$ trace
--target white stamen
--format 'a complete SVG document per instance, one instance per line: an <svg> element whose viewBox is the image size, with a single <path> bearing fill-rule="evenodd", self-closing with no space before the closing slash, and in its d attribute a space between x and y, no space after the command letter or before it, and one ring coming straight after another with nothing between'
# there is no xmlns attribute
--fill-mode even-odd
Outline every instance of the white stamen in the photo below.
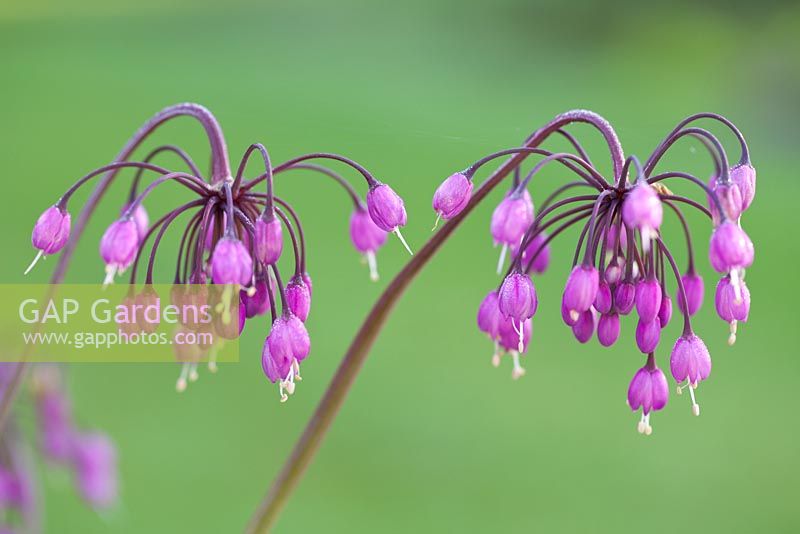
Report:
<svg viewBox="0 0 800 534"><path fill-rule="evenodd" d="M512 359L513 364L512 375L512 379L516 380L525 375L527 371L520 365L520 354L514 350L510 352Z"/></svg>
<svg viewBox="0 0 800 534"><path fill-rule="evenodd" d="M250 285L247 289L246 292L248 297L253 297L256 293L256 288L254 285Z"/></svg>
<svg viewBox="0 0 800 534"><path fill-rule="evenodd" d="M440 221L441 217L441 214L437 212L437 216L434 225L431 230L432 232L436 230Z"/></svg>
<svg viewBox="0 0 800 534"><path fill-rule="evenodd" d="M728 341L727 342L729 346L733 346L737 339L738 320L731 320L730 324Z"/></svg>
<svg viewBox="0 0 800 534"><path fill-rule="evenodd" d="M688 384L688 385L692 403L692 413L696 416L700 416L700 406L696 401L694 389L695 390L698 384L692 384Z"/></svg>
<svg viewBox="0 0 800 534"><path fill-rule="evenodd" d="M189 365L189 372L188 377L190 382L195 382L199 379L199 374L197 368L197 363L194 362Z"/></svg>
<svg viewBox="0 0 800 534"><path fill-rule="evenodd" d="M504 244L503 245L500 254L497 266L497 270L496 271L498 275L501 273L503 266L505 262L505 258L507 253L508 247L508 245Z"/></svg>
<svg viewBox="0 0 800 534"><path fill-rule="evenodd" d="M399 227L394 229L393 233L395 233L400 240L403 245L410 255L413 255L413 253L409 246L402 235L400 231Z"/></svg>
<svg viewBox="0 0 800 534"><path fill-rule="evenodd" d="M300 374L300 367L299 362L295 359L292 364L294 369L295 381L302 381L302 378Z"/></svg>
<svg viewBox="0 0 800 534"><path fill-rule="evenodd" d="M116 266L112 265L107 265L105 269L106 275L102 284L104 288L113 283L115 275L117 271Z"/></svg>
<svg viewBox="0 0 800 534"><path fill-rule="evenodd" d="M176 383L176 391L180 393L186 391L187 385L188 363L183 363L179 377Z"/></svg>
<svg viewBox="0 0 800 534"><path fill-rule="evenodd" d="M500 349L499 344L496 340L494 343L494 351L492 357L492 365L496 368L500 366L501 360L502 355Z"/></svg>
<svg viewBox="0 0 800 534"><path fill-rule="evenodd" d="M644 434L648 436L652 434L653 429L649 422L650 418L650 413L648 413L644 418L645 426L644 430Z"/></svg>
<svg viewBox="0 0 800 534"><path fill-rule="evenodd" d="M221 297L220 302L216 305L215 310L217 313L221 312L221 317L223 324L228 325L231 321L231 298L233 291L232 285L225 285Z"/></svg>
<svg viewBox="0 0 800 534"><path fill-rule="evenodd" d="M218 371L217 360L218 348L216 344L211 347L209 354L208 369L211 373L215 373Z"/></svg>
<svg viewBox="0 0 800 534"><path fill-rule="evenodd" d="M518 349L519 352L524 352L523 333L524 329L522 321L518 329L512 318L512 327L519 336Z"/></svg>
<svg viewBox="0 0 800 534"><path fill-rule="evenodd" d="M26 275L29 273L38 262L39 260L44 258L45 257L43 251L44 250L39 250L39 251L31 263L24 272L23 274Z"/></svg>
<svg viewBox="0 0 800 534"><path fill-rule="evenodd" d="M580 315L580 314L578 311L574 310L570 310L569 312L569 316L573 321L577 321L579 319Z"/></svg>
<svg viewBox="0 0 800 534"><path fill-rule="evenodd" d="M374 251L368 251L365 255L369 267L370 275L370 279L374 282L378 281L379 275L377 268L377 264L376 257Z"/></svg>
<svg viewBox="0 0 800 534"><path fill-rule="evenodd" d="M640 434L644 434L646 428L645 417L643 413L638 424L637 425L637 430Z"/></svg>

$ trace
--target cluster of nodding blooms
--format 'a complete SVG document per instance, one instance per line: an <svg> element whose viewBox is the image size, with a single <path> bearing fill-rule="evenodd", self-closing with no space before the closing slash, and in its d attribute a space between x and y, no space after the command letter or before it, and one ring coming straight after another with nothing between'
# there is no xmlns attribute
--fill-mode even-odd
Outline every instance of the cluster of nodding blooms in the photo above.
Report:
<svg viewBox="0 0 800 534"><path fill-rule="evenodd" d="M571 134L562 130L575 152L553 153L536 148L512 148L492 154L446 179L435 192L432 203L438 219L452 219L464 209L472 195L473 177L480 167L499 157L523 153L544 156L523 178L517 165L510 188L492 215L490 230L495 246L502 246L497 272L502 273L507 255L511 257L500 286L488 292L478 309L477 325L494 343L493 365L500 366L502 356L508 354L513 363L513 379L526 373L519 360L530 344L532 319L539 305L531 274L541 275L550 265L550 242L572 225L581 228L561 304L561 316L579 342L588 343L595 333L600 344L608 348L619 339L621 317L634 313L638 316L635 334L636 345L646 361L630 381L626 401L632 411L642 410L637 430L644 435L652 434L651 413L665 408L670 393L666 377L657 364L655 354L663 329L672 319L673 303L668 286L674 283L676 304L683 317L683 330L673 347L668 364L679 394L688 388L693 415L700 413L695 390L710 375L711 359L707 347L692 329L690 317L698 311L704 299L704 282L695 265L690 228L680 206L699 210L714 223L708 251L711 265L721 276L716 286L715 305L718 316L729 325L729 345L735 344L738 323L747 320L751 297L743 276L754 258L753 244L741 226L741 215L749 208L755 195L756 175L744 137L730 121L716 114L704 113L687 117L662 141L643 165L634 157L628 157L610 182L595 168L585 150ZM686 172L653 173L658 162L676 141L685 137L697 138L710 153L715 170L706 181ZM535 211L528 188L536 173L550 162L559 162L578 179L556 189ZM670 248L660 232L664 209L675 216L682 227L689 260L685 270L680 272ZM689 125L700 119L713 119L732 129L742 149L739 161L731 167L722 143L709 130ZM682 180L695 184L704 202L673 194L663 183L667 180ZM578 187L590 190L586 194L564 196Z"/></svg>
<svg viewBox="0 0 800 534"><path fill-rule="evenodd" d="M94 170L80 179L40 216L33 229L32 242L38 253L28 270L43 256L55 254L64 247L70 234L71 222L68 204L74 193L93 178L123 168L136 168L127 198L121 205L120 217L108 227L99 244L100 257L105 265L105 285L130 268L130 285L134 288L140 259L149 256L143 290L135 299L153 298L147 288L152 285L155 258L164 233L182 216L187 221L181 232L173 282L173 303L189 284L194 287L208 284L239 288L239 327L215 324L216 339L238 337L249 319L271 313L271 327L263 345L262 368L267 378L278 385L282 403L295 391L295 382L301 380L300 364L310 353L310 338L305 326L311 307L312 281L307 271L306 246L302 225L297 212L288 201L274 194L274 178L291 170L313 171L334 181L350 196L353 206L350 222L351 242L368 264L372 281L378 278L376 254L385 242L389 233L394 233L411 253L400 231L407 219L403 201L390 187L374 178L364 167L346 157L327 153L306 154L274 167L263 144L252 144L245 152L235 174L218 181L206 180L190 156L178 147L167 145L155 148L140 162L118 161ZM209 371L216 371L216 346L175 345L179 362L184 362L175 389L182 391L198 377L198 360L208 359ZM182 203L151 224L144 205L150 194L167 182L177 183L190 192L192 199ZM348 181L336 172L309 160L337 161L351 167L364 178L368 187L365 202ZM182 158L189 171L174 171L152 164L153 158L167 151ZM283 253L286 233L293 253L294 269L285 285L277 264ZM261 172L248 181L243 175L252 156L262 160ZM140 184L148 171L156 177L140 190Z"/></svg>

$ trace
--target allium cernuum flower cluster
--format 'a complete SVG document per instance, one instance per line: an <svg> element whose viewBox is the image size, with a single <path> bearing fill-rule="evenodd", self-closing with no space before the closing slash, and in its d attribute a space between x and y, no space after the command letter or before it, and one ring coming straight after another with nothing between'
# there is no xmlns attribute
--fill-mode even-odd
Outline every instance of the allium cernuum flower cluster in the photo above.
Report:
<svg viewBox="0 0 800 534"><path fill-rule="evenodd" d="M378 279L376 255L390 233L396 234L408 250L400 230L408 221L403 201L390 186L375 179L364 167L346 157L328 153L309 153L274 166L266 147L255 142L245 151L235 172L231 172L226 145L219 125L208 110L195 104L182 104L162 110L138 131L115 160L81 178L41 215L33 228L32 243L38 252L31 269L39 258L66 249L68 257L83 228L85 220L72 229L68 206L76 191L91 180L102 180L83 212L90 214L112 180L120 180L121 170L134 169L127 196L120 204L120 217L109 225L99 244L100 259L104 267L104 284L112 283L115 278L130 270L131 289L137 282L137 273L144 271L144 290L128 299L133 304L156 298L151 289L157 251L168 230L178 235L178 254L174 259L172 301L196 298L201 291L221 314L211 327L216 339L212 345L176 346L176 357L183 365L175 388L182 391L198 377L198 361L207 359L210 371L217 370L215 355L224 339L237 338L251 322L264 336L261 366L268 380L277 384L282 402L295 391L295 382L300 379L300 366L312 349L306 323L312 310L312 282L307 267L305 235L297 209L275 192L278 180L311 179L310 192L327 185L315 181L313 174L322 176L346 193L354 208L348 225L352 244L367 262L372 280ZM173 144L155 148L140 161L130 161L135 148L163 122L182 116L194 117L204 128L211 147L211 173L203 174L188 153ZM189 196L151 223L145 207L154 191L169 183L179 185ZM364 199L343 176L317 162L322 160L342 164L366 180L366 194ZM161 153L170 153L181 161L182 169L169 169L153 163ZM282 277L279 266L293 265L290 273ZM201 325L184 324L182 328L200 330ZM239 317L234 317L232 311L238 301ZM249 179L248 168L258 168ZM270 321L260 319L269 313Z"/></svg>
<svg viewBox="0 0 800 534"><path fill-rule="evenodd" d="M694 209L707 216L712 228L708 252L711 267L722 276L716 287L715 305L718 316L729 324L728 344L735 343L738 325L748 319L751 294L745 282L745 271L754 261L754 247L742 226L742 215L752 205L757 179L743 135L729 120L711 113L694 114L678 124L643 163L635 157L625 158L614 130L606 120L591 112L581 110L564 113L531 135L525 145L491 154L447 178L435 192L432 203L438 219L451 220L471 205L474 175L480 168L499 157L510 157L483 185L499 183L510 173L509 185L491 217L490 233L493 244L501 247L497 273L506 272L496 286L488 292L478 307L477 326L494 344L492 363L498 367L506 354L512 361L512 378L524 375L520 360L537 342L531 338L532 320L540 306L533 277L544 273L551 262L550 242L574 227L578 234L571 266L566 269L559 315L580 343L588 343L596 334L599 345L610 348L618 342L625 317L631 316L634 346L643 360L628 386L627 402L632 411L641 411L638 432L652 434L651 415L667 406L670 390L662 367L668 367L680 394L688 388L692 414L700 415L696 389L711 373L711 357L705 344L691 327L691 317L702 308L705 284L695 262L692 231L683 210ZM653 172L664 155L683 137L700 140L710 156L711 179L684 172ZM574 122L589 123L604 135L612 161L612 175L603 175L574 136L562 128ZM732 131L740 145L740 160L732 167L721 141L710 131L692 124L702 119L718 122ZM675 312L683 316L682 331L671 350L668 364L658 365L657 351ZM571 180L554 188L533 180L542 168L555 162ZM571 143L572 151L552 152L538 147L553 133L560 133ZM686 182L699 194L699 200L675 194L666 186L668 182ZM522 168L525 158L532 155L541 158L526 174ZM679 231L663 232L664 221L672 215ZM687 267L681 272L675 251L680 249ZM543 200L536 210L532 199L541 191Z"/></svg>

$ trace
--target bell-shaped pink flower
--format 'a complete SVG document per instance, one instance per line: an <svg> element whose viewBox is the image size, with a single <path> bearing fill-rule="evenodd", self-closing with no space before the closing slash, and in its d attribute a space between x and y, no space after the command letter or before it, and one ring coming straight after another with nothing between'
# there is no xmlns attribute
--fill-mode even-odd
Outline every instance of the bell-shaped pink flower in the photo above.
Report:
<svg viewBox="0 0 800 534"><path fill-rule="evenodd" d="M667 293L663 293L660 308L658 314L658 320L661 328L665 328L671 320L672 314L672 300Z"/></svg>
<svg viewBox="0 0 800 534"><path fill-rule="evenodd" d="M213 282L218 285L230 284L249 285L253 276L253 263L249 253L241 241L232 236L224 236L216 244L211 260L211 274Z"/></svg>
<svg viewBox="0 0 800 534"><path fill-rule="evenodd" d="M614 312L610 313L604 314L601 315L598 323L597 332L598 339L601 344L606 347L612 346L617 340L620 334L620 319L618 314Z"/></svg>
<svg viewBox="0 0 800 534"><path fill-rule="evenodd" d="M493 340L497 340L499 335L499 327L504 318L499 308L498 297L497 291L490 291L480 304L477 317L477 321L479 329L486 334Z"/></svg>
<svg viewBox="0 0 800 534"><path fill-rule="evenodd" d="M640 281L636 286L636 307L638 315L643 322L649 322L654 320L658 315L660 309L662 298L662 291L659 282L654 278L649 278ZM646 353L651 351L642 351Z"/></svg>
<svg viewBox="0 0 800 534"><path fill-rule="evenodd" d="M546 243L548 237L546 232L538 232L529 242L522 252L521 261L522 265L526 266L533 260L530 266L531 271L538 274L544 274L549 266L551 249L549 243ZM512 248L513 253L519 253L517 246Z"/></svg>
<svg viewBox="0 0 800 534"><path fill-rule="evenodd" d="M506 196L495 209L491 218L490 231L495 243L507 246L518 246L524 234L533 222L533 206L529 191L525 190L521 193L513 191Z"/></svg>
<svg viewBox="0 0 800 534"><path fill-rule="evenodd" d="M358 208L352 212L350 220L350 234L351 240L354 246L367 260L370 271L370 276L373 281L377 281L379 276L377 268L376 253L384 244L387 238L387 232L378 227L374 222L367 211L362 208Z"/></svg>
<svg viewBox="0 0 800 534"><path fill-rule="evenodd" d="M730 329L730 333L727 344L731 345L735 344L738 327L738 322L746 322L749 316L750 302L751 298L749 289L743 279L738 279L734 282L728 277L723 277L718 283L715 294L715 308L720 318L729 323Z"/></svg>
<svg viewBox="0 0 800 534"><path fill-rule="evenodd" d="M51 255L56 253L62 249L69 237L71 228L71 217L69 213L55 206L51 206L42 213L35 224L32 234L31 239L33 246L45 255Z"/></svg>
<svg viewBox="0 0 800 534"><path fill-rule="evenodd" d="M679 337L673 348L670 359L670 368L674 379L679 383L686 381L687 383L679 392L686 387L690 389L692 404L692 410L695 416L700 414L699 406L696 400L694 391L698 386L699 382L707 379L711 370L711 360L709 352L703 341L695 333L690 332Z"/></svg>
<svg viewBox="0 0 800 534"><path fill-rule="evenodd" d="M434 211L437 213L437 218L448 220L454 217L464 209L469 202L473 188L473 184L471 180L467 178L465 174L460 172L451 175L441 183L434 193L432 203Z"/></svg>
<svg viewBox="0 0 800 534"><path fill-rule="evenodd" d="M635 336L637 345L640 351L645 354L654 352L658 345L660 340L661 330L661 324L657 317L650 321L645 321L640 318L637 324L636 332Z"/></svg>
<svg viewBox="0 0 800 534"><path fill-rule="evenodd" d="M713 177L710 185L712 190L715 194L722 208L727 219L737 221L742 211L743 201L740 189L736 183L732 182L726 184L719 182ZM712 215L712 219L715 226L720 225L722 218L717 207L717 203L713 199L709 198L709 208Z"/></svg>
<svg viewBox="0 0 800 534"><path fill-rule="evenodd" d="M624 223L631 228L637 228L641 232L645 250L649 249L649 240L654 237L662 222L663 216L663 209L661 201L655 189L645 181L639 181L628 193L623 201L622 212Z"/></svg>
<svg viewBox="0 0 800 534"><path fill-rule="evenodd" d="M580 264L574 267L566 283L562 299L564 305L575 320L579 314L589 310L595 299L599 286L599 274L596 268L590 265Z"/></svg>
<svg viewBox="0 0 800 534"><path fill-rule="evenodd" d="M522 273L515 272L506 277L501 286L498 296L499 308L504 317L509 317L518 322L531 317L534 315L538 306L538 301L534 285L530 277Z"/></svg>
<svg viewBox="0 0 800 534"><path fill-rule="evenodd" d="M690 316L695 314L700 308L704 299L704 282L702 277L693 271L691 271L682 276L681 278L686 294L686 299L688 303L688 311L684 303L683 296L679 288L676 292L676 297L679 310L684 314L688 312Z"/></svg>
<svg viewBox="0 0 800 534"><path fill-rule="evenodd" d="M632 411L642 410L642 417L637 427L639 433L649 435L653 432L650 423L651 411L659 411L665 407L669 398L669 389L665 375L655 364L653 356L649 354L647 364L636 372L629 385L627 395L627 402Z"/></svg>
<svg viewBox="0 0 800 534"><path fill-rule="evenodd" d="M754 256L754 248L751 240L737 223L727 220L717 227L712 234L709 250L709 258L714 269L721 273L725 273L734 268L746 268L752 264Z"/></svg>
<svg viewBox="0 0 800 534"><path fill-rule="evenodd" d="M605 281L601 281L598 286L598 290L594 300L594 307L600 314L606 314L610 312L612 308L613 302L611 289Z"/></svg>
<svg viewBox="0 0 800 534"><path fill-rule="evenodd" d="M118 220L111 224L102 237L100 244L100 254L106 265L106 284L111 282L115 274L124 272L134 260L139 246L139 232L135 221L131 217Z"/></svg>
<svg viewBox="0 0 800 534"><path fill-rule="evenodd" d="M275 264L279 259L282 253L283 247L283 233L281 220L273 215L272 217L258 217L255 223L255 254L257 259L265 265Z"/></svg>
<svg viewBox="0 0 800 534"><path fill-rule="evenodd" d="M395 233L409 253L413 253L400 232L400 228L406 225L407 221L407 215L402 198L395 193L389 185L377 182L371 186L367 196L367 206L369 214L375 224L381 229L387 232Z"/></svg>
<svg viewBox="0 0 800 534"><path fill-rule="evenodd" d="M580 313L575 323L572 327L573 334L578 341L584 344L588 342L594 333L595 327L597 323L597 314L593 308L587 310Z"/></svg>
<svg viewBox="0 0 800 534"><path fill-rule="evenodd" d="M289 308L292 313L303 322L305 322L309 314L311 303L311 296L309 288L306 285L302 276L296 275L290 279L285 288L286 301Z"/></svg>
<svg viewBox="0 0 800 534"><path fill-rule="evenodd" d="M622 315L628 315L633 310L635 303L636 287L634 284L627 282L623 282L615 288L614 299L615 310Z"/></svg>
<svg viewBox="0 0 800 534"><path fill-rule="evenodd" d="M730 175L731 181L737 185L740 191L742 200L742 212L748 209L754 198L756 190L756 171L752 165L747 163L733 166L730 170Z"/></svg>

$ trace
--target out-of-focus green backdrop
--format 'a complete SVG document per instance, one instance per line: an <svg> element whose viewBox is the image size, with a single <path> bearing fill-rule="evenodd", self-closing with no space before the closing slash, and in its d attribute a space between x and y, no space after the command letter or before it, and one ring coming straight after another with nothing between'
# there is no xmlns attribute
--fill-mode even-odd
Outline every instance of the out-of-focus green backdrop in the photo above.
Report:
<svg viewBox="0 0 800 534"><path fill-rule="evenodd" d="M705 256L709 223L692 216L700 261L709 292L695 326L712 350L715 371L698 392L704 414L692 418L688 398L673 396L666 410L653 415L654 435L643 439L624 400L628 380L644 360L634 347L632 320L624 321L622 339L613 349L578 344L559 320L559 297L571 258L574 234L555 244L550 272L536 280L541 302L524 379L512 383L508 361L499 371L490 365L490 346L473 325L478 302L497 280L487 224L499 191L471 217L413 285L386 326L320 453L287 507L277 530L285 532L402 532L407 531L676 532L784 532L800 530L798 478L797 241L797 173L800 4L772 2L583 3L502 1L474 4L463 2L202 2L145 0L125 5L96 0L66 2L5 0L0 7L0 159L3 168L1 281L17 283L33 252L28 238L33 221L78 176L111 160L130 134L150 115L172 102L197 101L211 108L223 125L234 161L252 141L265 142L277 162L308 151L337 151L357 159L404 196L409 215L406 237L417 248L429 237L433 217L429 199L438 181L488 152L513 145L556 113L575 107L594 109L613 122L628 152L645 156L680 118L705 109L729 115L747 135L759 176L757 200L743 220L758 249L748 280L753 296L752 314L733 349L726 346L726 327L712 312L714 278ZM265 322L248 324L240 362L203 376L182 395L173 390L179 368L171 365L74 365L68 378L81 424L108 430L120 448L123 505L101 516L82 506L65 472L44 468L42 479L48 532L234 532L242 529L317 403L352 336L383 286L408 258L394 239L379 253L383 281L373 286L348 241L348 200L331 185L313 175L287 175L277 181L281 193L294 201L307 227L315 303L308 323L314 346L296 395L284 406L261 372L259 360ZM86 234L68 280L93 283L103 276L96 242L119 208L124 188L118 184ZM208 150L199 128L186 119L163 128L152 142L179 143L205 162ZM710 170L707 154L688 143L677 145L664 167L705 174ZM553 168L535 181L531 192L539 202L565 175ZM602 170L609 170L598 135L577 126ZM177 189L166 189L147 205L153 215L184 196ZM657 356L663 367L680 321L672 321ZM55 263L50 258L29 279L44 282ZM730 134L714 126L736 160L739 148ZM23 398L19 413L30 428L33 407ZM171 252L164 250L161 273L167 282ZM668 225L669 239L683 249L680 232Z"/></svg>

